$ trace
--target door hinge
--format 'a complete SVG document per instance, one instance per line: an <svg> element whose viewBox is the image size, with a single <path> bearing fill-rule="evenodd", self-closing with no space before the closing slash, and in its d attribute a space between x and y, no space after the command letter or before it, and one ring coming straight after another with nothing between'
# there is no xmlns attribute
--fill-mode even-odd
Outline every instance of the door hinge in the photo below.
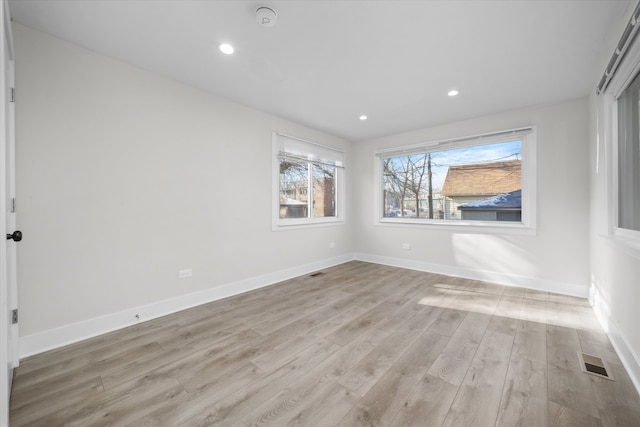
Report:
<svg viewBox="0 0 640 427"><path fill-rule="evenodd" d="M16 198L12 198L11 201L11 206L10 213L15 213L16 211Z"/></svg>
<svg viewBox="0 0 640 427"><path fill-rule="evenodd" d="M10 97L9 101L13 103L15 102L15 88L11 87L10 90Z"/></svg>
<svg viewBox="0 0 640 427"><path fill-rule="evenodd" d="M13 324L17 324L18 322L18 309L13 309L11 313L11 323Z"/></svg>

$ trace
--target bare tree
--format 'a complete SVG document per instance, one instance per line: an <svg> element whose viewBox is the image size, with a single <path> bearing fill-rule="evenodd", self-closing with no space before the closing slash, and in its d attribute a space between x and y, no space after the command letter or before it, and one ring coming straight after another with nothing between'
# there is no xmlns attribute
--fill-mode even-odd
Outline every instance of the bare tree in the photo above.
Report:
<svg viewBox="0 0 640 427"><path fill-rule="evenodd" d="M386 210L387 205L394 205L389 199L398 200L399 199L398 195L400 194L400 180L398 175L395 170L395 166L392 158L384 158L383 161L383 171L384 193L384 209Z"/></svg>
<svg viewBox="0 0 640 427"><path fill-rule="evenodd" d="M427 166L428 190L428 207L429 219L434 219L433 202L433 195L432 172L432 160L431 153L428 153Z"/></svg>
<svg viewBox="0 0 640 427"><path fill-rule="evenodd" d="M416 216L420 217L420 204L421 196L427 193L428 211L428 217L432 220L434 216L433 209L432 160L431 153L423 153L425 154L411 155L384 159L385 190L395 195L399 199L402 212L401 216L404 216L404 204L408 197L412 197L415 201Z"/></svg>
<svg viewBox="0 0 640 427"><path fill-rule="evenodd" d="M427 154L417 156L416 155L407 157L408 164L410 165L410 173L408 176L411 182L410 188L415 198L416 216L420 217L420 196L423 192L423 182L425 181L425 177L427 165Z"/></svg>
<svg viewBox="0 0 640 427"><path fill-rule="evenodd" d="M411 193L411 179L409 178L411 173L411 167L407 157L397 157L384 159L384 168L385 182L392 194L395 194L399 201L401 216L405 216L405 200L407 199L407 195Z"/></svg>

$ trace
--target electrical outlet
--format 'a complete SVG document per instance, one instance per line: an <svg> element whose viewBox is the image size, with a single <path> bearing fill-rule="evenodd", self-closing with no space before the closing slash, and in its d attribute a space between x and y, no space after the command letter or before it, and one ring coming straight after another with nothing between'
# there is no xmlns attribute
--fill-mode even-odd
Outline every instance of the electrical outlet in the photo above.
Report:
<svg viewBox="0 0 640 427"><path fill-rule="evenodd" d="M182 269L184 270L179 270L178 274L178 278L180 279L192 277L193 275L193 273L192 269Z"/></svg>
<svg viewBox="0 0 640 427"><path fill-rule="evenodd" d="M330 242L332 243L329 243L329 248L333 249L333 248L337 247L336 246L334 242Z"/></svg>
<svg viewBox="0 0 640 427"><path fill-rule="evenodd" d="M411 244L407 243L403 243L402 245L402 249L405 250L411 250Z"/></svg>

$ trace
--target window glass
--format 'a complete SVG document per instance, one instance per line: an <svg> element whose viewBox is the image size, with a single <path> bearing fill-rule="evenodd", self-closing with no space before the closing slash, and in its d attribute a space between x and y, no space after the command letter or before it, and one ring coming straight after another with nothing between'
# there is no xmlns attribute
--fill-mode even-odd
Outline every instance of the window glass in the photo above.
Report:
<svg viewBox="0 0 640 427"><path fill-rule="evenodd" d="M640 75L635 77L631 84L624 90L618 99L618 228L640 231L640 133L639 129L640 119Z"/></svg>
<svg viewBox="0 0 640 427"><path fill-rule="evenodd" d="M277 163L278 180L277 189L278 202L276 227L341 222L343 213L341 200L344 190L343 180L344 156L342 151L310 142L279 134L274 134L274 158Z"/></svg>
<svg viewBox="0 0 640 427"><path fill-rule="evenodd" d="M309 168L307 163L294 162L280 158L280 186L279 197L280 203L279 218L304 218L308 217L308 198Z"/></svg>
<svg viewBox="0 0 640 427"><path fill-rule="evenodd" d="M336 167L328 165L322 165L312 164L312 174L313 200L312 204L314 217L334 217L336 213L335 210L335 179Z"/></svg>
<svg viewBox="0 0 640 427"><path fill-rule="evenodd" d="M375 202L377 222L381 224L403 223L442 227L484 227L489 232L536 233L536 130L534 126L485 134L383 149L376 152L376 167Z"/></svg>
<svg viewBox="0 0 640 427"><path fill-rule="evenodd" d="M399 156L383 157L383 210L385 218L427 219L432 220L503 221L520 222L522 215L522 142L518 140L485 145L474 145L458 148L435 151L428 151Z"/></svg>

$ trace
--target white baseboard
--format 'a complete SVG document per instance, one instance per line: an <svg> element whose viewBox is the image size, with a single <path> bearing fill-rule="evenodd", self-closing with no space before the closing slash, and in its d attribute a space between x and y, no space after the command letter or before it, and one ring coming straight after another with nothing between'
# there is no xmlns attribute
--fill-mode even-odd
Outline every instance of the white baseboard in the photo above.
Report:
<svg viewBox="0 0 640 427"><path fill-rule="evenodd" d="M622 362L634 385L640 395L640 359L628 343L626 336L611 315L610 309L606 301L600 295L596 287L592 285L589 299L595 313L602 327L609 338L618 356Z"/></svg>
<svg viewBox="0 0 640 427"><path fill-rule="evenodd" d="M20 358L36 354L149 320L207 303L271 285L291 278L301 276L322 269L341 264L352 260L356 260L446 275L493 282L508 285L553 292L582 297L587 297L588 289L585 287L533 278L431 263L360 253L344 255L262 275L162 301L157 302L94 318L29 335L20 337Z"/></svg>
<svg viewBox="0 0 640 427"><path fill-rule="evenodd" d="M585 286L565 283L529 277L496 272L472 269L456 266L445 265L412 260L388 257L362 253L356 253L353 258L356 260L422 271L451 276L491 282L508 286L521 287L537 290L557 293L585 298L588 297L589 289Z"/></svg>
<svg viewBox="0 0 640 427"><path fill-rule="evenodd" d="M149 304L63 326L33 334L20 337L20 344L19 357L22 358L90 338L119 329L200 305L271 285L286 280L353 260L352 254L348 254L278 271L184 295L170 299Z"/></svg>
<svg viewBox="0 0 640 427"><path fill-rule="evenodd" d="M361 253L355 253L332 258L266 274L166 300L142 306L29 335L20 337L20 358L36 354L149 320L207 303L271 285L286 280L354 260L374 263L421 271L485 281L582 297L588 296L595 313L627 371L636 389L640 392L640 359L628 344L626 337L611 315L608 305L599 295L596 287L592 286L590 290L581 286L528 277L430 263ZM141 316L138 321L136 315Z"/></svg>

